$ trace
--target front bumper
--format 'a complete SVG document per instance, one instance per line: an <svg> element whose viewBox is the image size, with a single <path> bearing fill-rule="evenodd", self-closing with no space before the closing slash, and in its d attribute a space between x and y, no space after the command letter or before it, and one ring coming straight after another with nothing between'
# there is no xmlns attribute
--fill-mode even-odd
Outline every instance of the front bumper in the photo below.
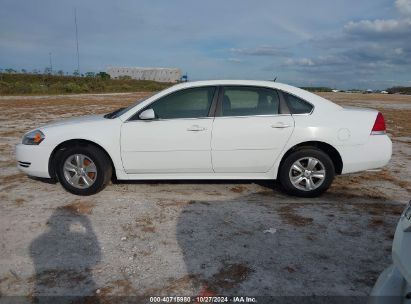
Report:
<svg viewBox="0 0 411 304"><path fill-rule="evenodd" d="M16 147L16 155L17 165L18 169L27 174L31 176L39 177L44 178L50 178L49 171L49 159L52 151L51 147L39 145L28 145L18 144Z"/></svg>

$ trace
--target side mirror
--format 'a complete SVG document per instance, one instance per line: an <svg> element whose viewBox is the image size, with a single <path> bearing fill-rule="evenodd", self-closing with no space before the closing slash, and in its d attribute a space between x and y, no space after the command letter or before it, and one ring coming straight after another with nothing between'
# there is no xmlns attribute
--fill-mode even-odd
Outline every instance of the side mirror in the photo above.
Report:
<svg viewBox="0 0 411 304"><path fill-rule="evenodd" d="M142 120L151 120L155 119L155 113L153 109L148 109L146 110L145 110L139 114L139 118Z"/></svg>

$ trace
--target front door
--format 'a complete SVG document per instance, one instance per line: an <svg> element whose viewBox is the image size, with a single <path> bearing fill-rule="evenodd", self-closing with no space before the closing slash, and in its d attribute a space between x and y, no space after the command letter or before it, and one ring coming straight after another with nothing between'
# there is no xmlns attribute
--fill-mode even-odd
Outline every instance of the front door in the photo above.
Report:
<svg viewBox="0 0 411 304"><path fill-rule="evenodd" d="M277 92L273 89L258 87L228 86L223 88L221 97L220 114L214 121L212 139L212 154L213 168L216 173L263 173L268 171L274 164L294 130L294 121L291 115L280 114L280 100Z"/></svg>
<svg viewBox="0 0 411 304"><path fill-rule="evenodd" d="M140 120L137 113L134 117L123 124L121 131L121 155L125 171L130 174L143 173L206 173L213 172L212 168L210 147L213 122L213 117L209 117L209 111L217 87L197 87L174 92L155 101L144 109L153 108L156 118L152 120Z"/></svg>

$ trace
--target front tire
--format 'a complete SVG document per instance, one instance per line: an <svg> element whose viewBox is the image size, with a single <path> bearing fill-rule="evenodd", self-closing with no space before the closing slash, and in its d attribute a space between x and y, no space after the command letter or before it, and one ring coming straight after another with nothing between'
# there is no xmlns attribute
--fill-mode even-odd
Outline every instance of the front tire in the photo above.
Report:
<svg viewBox="0 0 411 304"><path fill-rule="evenodd" d="M318 196L327 190L333 181L335 174L334 164L328 155L321 150L314 148L302 148L292 153L286 158L281 167L279 173L279 181L284 191L291 195L302 197L314 197Z"/></svg>
<svg viewBox="0 0 411 304"><path fill-rule="evenodd" d="M76 146L68 148L62 151L57 161L56 173L61 184L67 191L76 195L86 196L94 194L104 189L111 179L112 173L112 168L110 160L104 152L100 149L90 145L85 146Z"/></svg>

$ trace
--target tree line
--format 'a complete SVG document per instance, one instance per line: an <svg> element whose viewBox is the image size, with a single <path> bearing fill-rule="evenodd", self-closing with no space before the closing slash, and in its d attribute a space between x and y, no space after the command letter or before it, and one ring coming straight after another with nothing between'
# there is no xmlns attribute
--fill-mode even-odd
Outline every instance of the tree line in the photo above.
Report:
<svg viewBox="0 0 411 304"><path fill-rule="evenodd" d="M110 79L110 77L106 72L92 73L87 73L82 76L78 75L50 74L45 73L39 74L32 73L12 72L3 70L0 74L0 95L38 95L61 94L92 93L127 92L139 92L143 91L147 92L158 91L163 89L172 85L171 83L161 83L153 81L143 80L136 80L127 78L121 79Z"/></svg>
<svg viewBox="0 0 411 304"><path fill-rule="evenodd" d="M110 79L110 75L108 73L104 72L91 72L79 73L79 71L74 69L73 73L65 72L62 70L53 71L51 67L47 67L43 70L35 69L31 70L25 69L18 70L11 68L6 68L4 69L0 68L0 73L11 74L23 74L46 75L65 76L86 77L95 77L103 79Z"/></svg>

